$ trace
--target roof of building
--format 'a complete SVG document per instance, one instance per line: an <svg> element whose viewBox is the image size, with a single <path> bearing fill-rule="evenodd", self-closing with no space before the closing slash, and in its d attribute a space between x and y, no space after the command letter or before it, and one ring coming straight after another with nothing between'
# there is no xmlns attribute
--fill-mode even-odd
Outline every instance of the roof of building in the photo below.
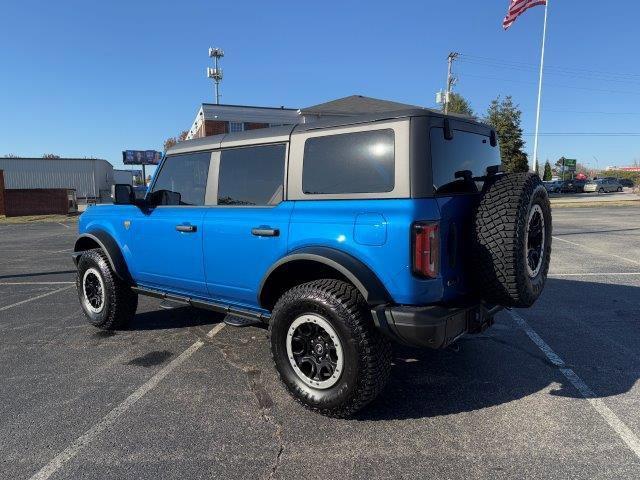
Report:
<svg viewBox="0 0 640 480"><path fill-rule="evenodd" d="M55 161L98 161L110 163L107 160L99 158L91 158L69 157L55 157L57 158L49 157L0 157L0 160L19 160L17 161L26 160L39 160L48 162Z"/></svg>
<svg viewBox="0 0 640 480"><path fill-rule="evenodd" d="M352 95L342 98L300 109L301 115L345 115L368 114L418 108L423 108L419 106L358 95Z"/></svg>
<svg viewBox="0 0 640 480"><path fill-rule="evenodd" d="M244 108L255 109L278 110L291 110L295 111L299 109L287 107L282 106L278 107L258 106L249 105L229 104L223 104L209 103L205 102L201 104L204 106L221 107L227 107Z"/></svg>

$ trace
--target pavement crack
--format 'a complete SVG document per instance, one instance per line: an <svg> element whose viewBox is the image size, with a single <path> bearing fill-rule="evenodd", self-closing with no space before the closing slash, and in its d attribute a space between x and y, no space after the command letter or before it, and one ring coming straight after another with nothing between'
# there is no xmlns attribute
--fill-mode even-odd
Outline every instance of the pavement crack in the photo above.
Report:
<svg viewBox="0 0 640 480"><path fill-rule="evenodd" d="M254 366L248 366L239 364L231 358L230 346L217 343L211 344L220 351L226 363L233 368L242 372L246 377L247 384L250 391L256 399L260 418L263 422L273 429L273 435L277 448L277 452L269 470L268 479L275 479L286 447L283 434L283 426L272 414L274 403L262 381L262 371L258 368Z"/></svg>

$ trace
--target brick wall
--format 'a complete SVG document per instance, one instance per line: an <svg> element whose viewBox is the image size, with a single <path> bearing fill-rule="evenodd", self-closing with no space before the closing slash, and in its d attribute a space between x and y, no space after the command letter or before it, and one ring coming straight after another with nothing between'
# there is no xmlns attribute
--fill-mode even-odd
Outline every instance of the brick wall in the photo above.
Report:
<svg viewBox="0 0 640 480"><path fill-rule="evenodd" d="M224 121L210 120L205 120L204 125L204 136L211 136L215 135L228 133L228 122Z"/></svg>
<svg viewBox="0 0 640 480"><path fill-rule="evenodd" d="M6 189L4 192L4 198L5 212L6 216L40 215L51 214L67 214L69 209L67 189Z"/></svg>
<svg viewBox="0 0 640 480"><path fill-rule="evenodd" d="M0 170L0 216L6 215L5 210L5 198L4 191L5 193L4 184L4 179L3 172L4 171Z"/></svg>

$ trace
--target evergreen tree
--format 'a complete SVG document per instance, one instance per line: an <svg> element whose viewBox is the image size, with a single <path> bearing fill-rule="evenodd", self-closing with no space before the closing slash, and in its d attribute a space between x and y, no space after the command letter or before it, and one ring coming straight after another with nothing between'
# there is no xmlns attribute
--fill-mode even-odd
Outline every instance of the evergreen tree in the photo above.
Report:
<svg viewBox="0 0 640 480"><path fill-rule="evenodd" d="M508 96L503 99L499 97L492 101L487 112L486 122L490 124L495 130L499 140L502 163L504 171L509 172L525 172L529 171L527 156L523 149L525 144L522 137L521 118L522 113L518 106L514 104L511 96Z"/></svg>
<svg viewBox="0 0 640 480"><path fill-rule="evenodd" d="M552 171L551 166L549 161L548 160L545 162L544 169L543 180L546 181L550 181L552 178Z"/></svg>
<svg viewBox="0 0 640 480"><path fill-rule="evenodd" d="M448 113L454 113L461 114L473 117L475 115L468 101L460 94L451 92L450 95L448 105ZM444 111L444 104L442 108Z"/></svg>

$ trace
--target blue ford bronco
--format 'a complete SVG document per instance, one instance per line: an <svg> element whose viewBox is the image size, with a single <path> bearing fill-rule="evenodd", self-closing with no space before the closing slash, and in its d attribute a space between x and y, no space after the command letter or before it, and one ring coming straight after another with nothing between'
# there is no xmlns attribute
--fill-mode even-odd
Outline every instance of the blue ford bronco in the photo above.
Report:
<svg viewBox="0 0 640 480"><path fill-rule="evenodd" d="M94 205L81 216L74 251L79 299L87 319L100 329L122 329L135 314L139 294L226 313L225 322L236 326L268 324L273 360L282 381L293 397L309 409L331 416L348 417L371 401L382 389L390 373L392 341L419 347L444 348L465 334L485 331L502 307L530 307L542 292L548 271L551 245L551 212L547 193L537 174L503 173L496 134L488 125L424 108L219 135L182 142L168 150L144 199L137 199L129 185L115 185L114 205Z"/></svg>

